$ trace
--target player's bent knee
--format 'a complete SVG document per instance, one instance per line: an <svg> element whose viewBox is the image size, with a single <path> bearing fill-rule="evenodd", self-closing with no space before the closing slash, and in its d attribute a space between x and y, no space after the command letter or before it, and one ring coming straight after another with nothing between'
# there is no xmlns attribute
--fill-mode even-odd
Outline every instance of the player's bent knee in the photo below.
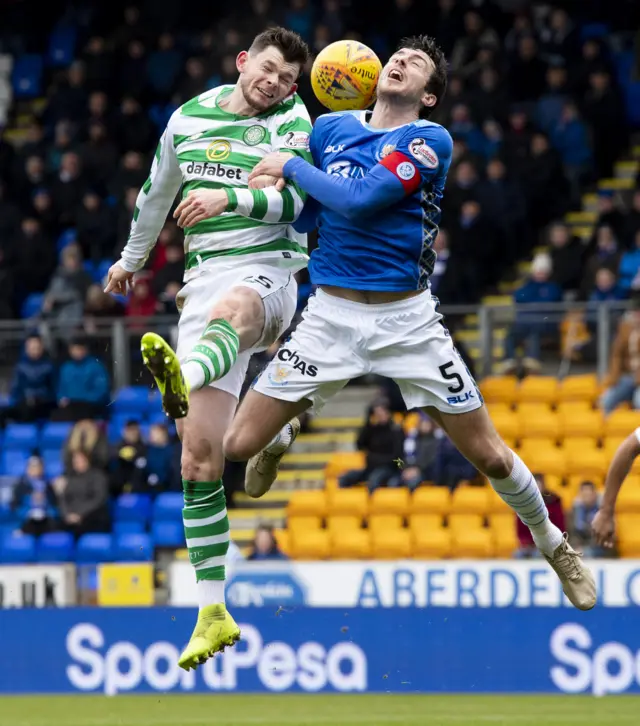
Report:
<svg viewBox="0 0 640 726"><path fill-rule="evenodd" d="M486 476L493 479L504 479L510 476L513 466L513 457L507 446L503 444L502 446L496 447L488 447L480 452L477 459L474 463L480 472Z"/></svg>
<svg viewBox="0 0 640 726"><path fill-rule="evenodd" d="M238 462L247 461L261 450L259 443L252 437L248 435L246 428L244 431L239 428L233 427L225 434L223 445L224 455L228 460Z"/></svg>
<svg viewBox="0 0 640 726"><path fill-rule="evenodd" d="M181 463L181 472L182 478L191 481L199 481L204 482L217 480L222 477L223 469L222 456L221 452L215 452L211 443L203 440L190 441L188 437L183 443Z"/></svg>

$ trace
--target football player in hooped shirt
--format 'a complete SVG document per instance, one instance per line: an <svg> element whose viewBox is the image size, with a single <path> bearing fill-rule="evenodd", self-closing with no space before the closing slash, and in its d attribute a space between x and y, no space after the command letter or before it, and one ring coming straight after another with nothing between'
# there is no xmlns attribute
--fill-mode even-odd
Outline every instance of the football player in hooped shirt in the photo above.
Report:
<svg viewBox="0 0 640 726"><path fill-rule="evenodd" d="M297 328L245 397L225 438L225 453L229 459L249 460L245 485L250 496L263 495L276 478L279 462L295 436L289 422L312 405L317 410L351 379L371 372L397 380L408 409L421 408L439 423L465 457L471 461L532 532L533 539L559 577L567 597L578 609L589 610L596 602L595 580L560 530L551 523L540 490L528 467L501 439L492 424L475 383L450 339L429 289L428 279L436 257L431 247L437 233L441 199L452 151L452 138L444 128L425 119L442 98L446 88L447 62L433 40L423 36L404 40L383 69L378 86L378 99L373 111L330 113L318 118L310 139L314 165L281 152L264 157L252 173L287 178L305 191L316 203L306 205L302 217L312 229L317 223L320 247L312 254L309 266L312 282L318 286Z"/></svg>

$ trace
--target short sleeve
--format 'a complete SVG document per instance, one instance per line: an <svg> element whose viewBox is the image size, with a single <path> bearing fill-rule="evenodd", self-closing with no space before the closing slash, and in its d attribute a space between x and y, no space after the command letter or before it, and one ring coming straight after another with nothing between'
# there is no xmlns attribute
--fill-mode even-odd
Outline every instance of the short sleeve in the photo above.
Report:
<svg viewBox="0 0 640 726"><path fill-rule="evenodd" d="M442 127L436 124L423 125L419 124L412 124L404 131L397 144L395 150L382 160L382 164L388 168L402 180L409 181L414 181L413 173L418 172L423 183L429 181L435 176L448 170L451 161L453 142L448 132Z"/></svg>

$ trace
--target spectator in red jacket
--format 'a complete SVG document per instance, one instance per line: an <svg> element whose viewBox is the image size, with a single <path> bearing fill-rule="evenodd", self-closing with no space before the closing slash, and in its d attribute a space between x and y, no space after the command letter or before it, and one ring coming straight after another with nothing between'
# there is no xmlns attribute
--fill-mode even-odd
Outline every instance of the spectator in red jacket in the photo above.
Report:
<svg viewBox="0 0 640 726"><path fill-rule="evenodd" d="M544 475L540 474L534 474L534 475L549 511L549 515L551 522L557 526L561 531L566 532L565 520L565 516L560 497L546 487ZM542 556L533 541L530 531L527 526L522 523L520 519L516 517L516 527L519 546L513 556L519 559L536 558Z"/></svg>

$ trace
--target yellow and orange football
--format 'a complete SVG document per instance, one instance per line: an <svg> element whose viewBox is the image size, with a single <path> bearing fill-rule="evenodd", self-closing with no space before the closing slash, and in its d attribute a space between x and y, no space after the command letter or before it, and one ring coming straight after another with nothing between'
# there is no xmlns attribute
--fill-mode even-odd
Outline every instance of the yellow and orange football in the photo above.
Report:
<svg viewBox="0 0 640 726"><path fill-rule="evenodd" d="M332 111L361 110L370 106L375 101L376 89L382 65L376 54L367 46L355 40L341 40L326 46L317 56L313 64L311 74L311 83L313 91L320 103Z"/></svg>

